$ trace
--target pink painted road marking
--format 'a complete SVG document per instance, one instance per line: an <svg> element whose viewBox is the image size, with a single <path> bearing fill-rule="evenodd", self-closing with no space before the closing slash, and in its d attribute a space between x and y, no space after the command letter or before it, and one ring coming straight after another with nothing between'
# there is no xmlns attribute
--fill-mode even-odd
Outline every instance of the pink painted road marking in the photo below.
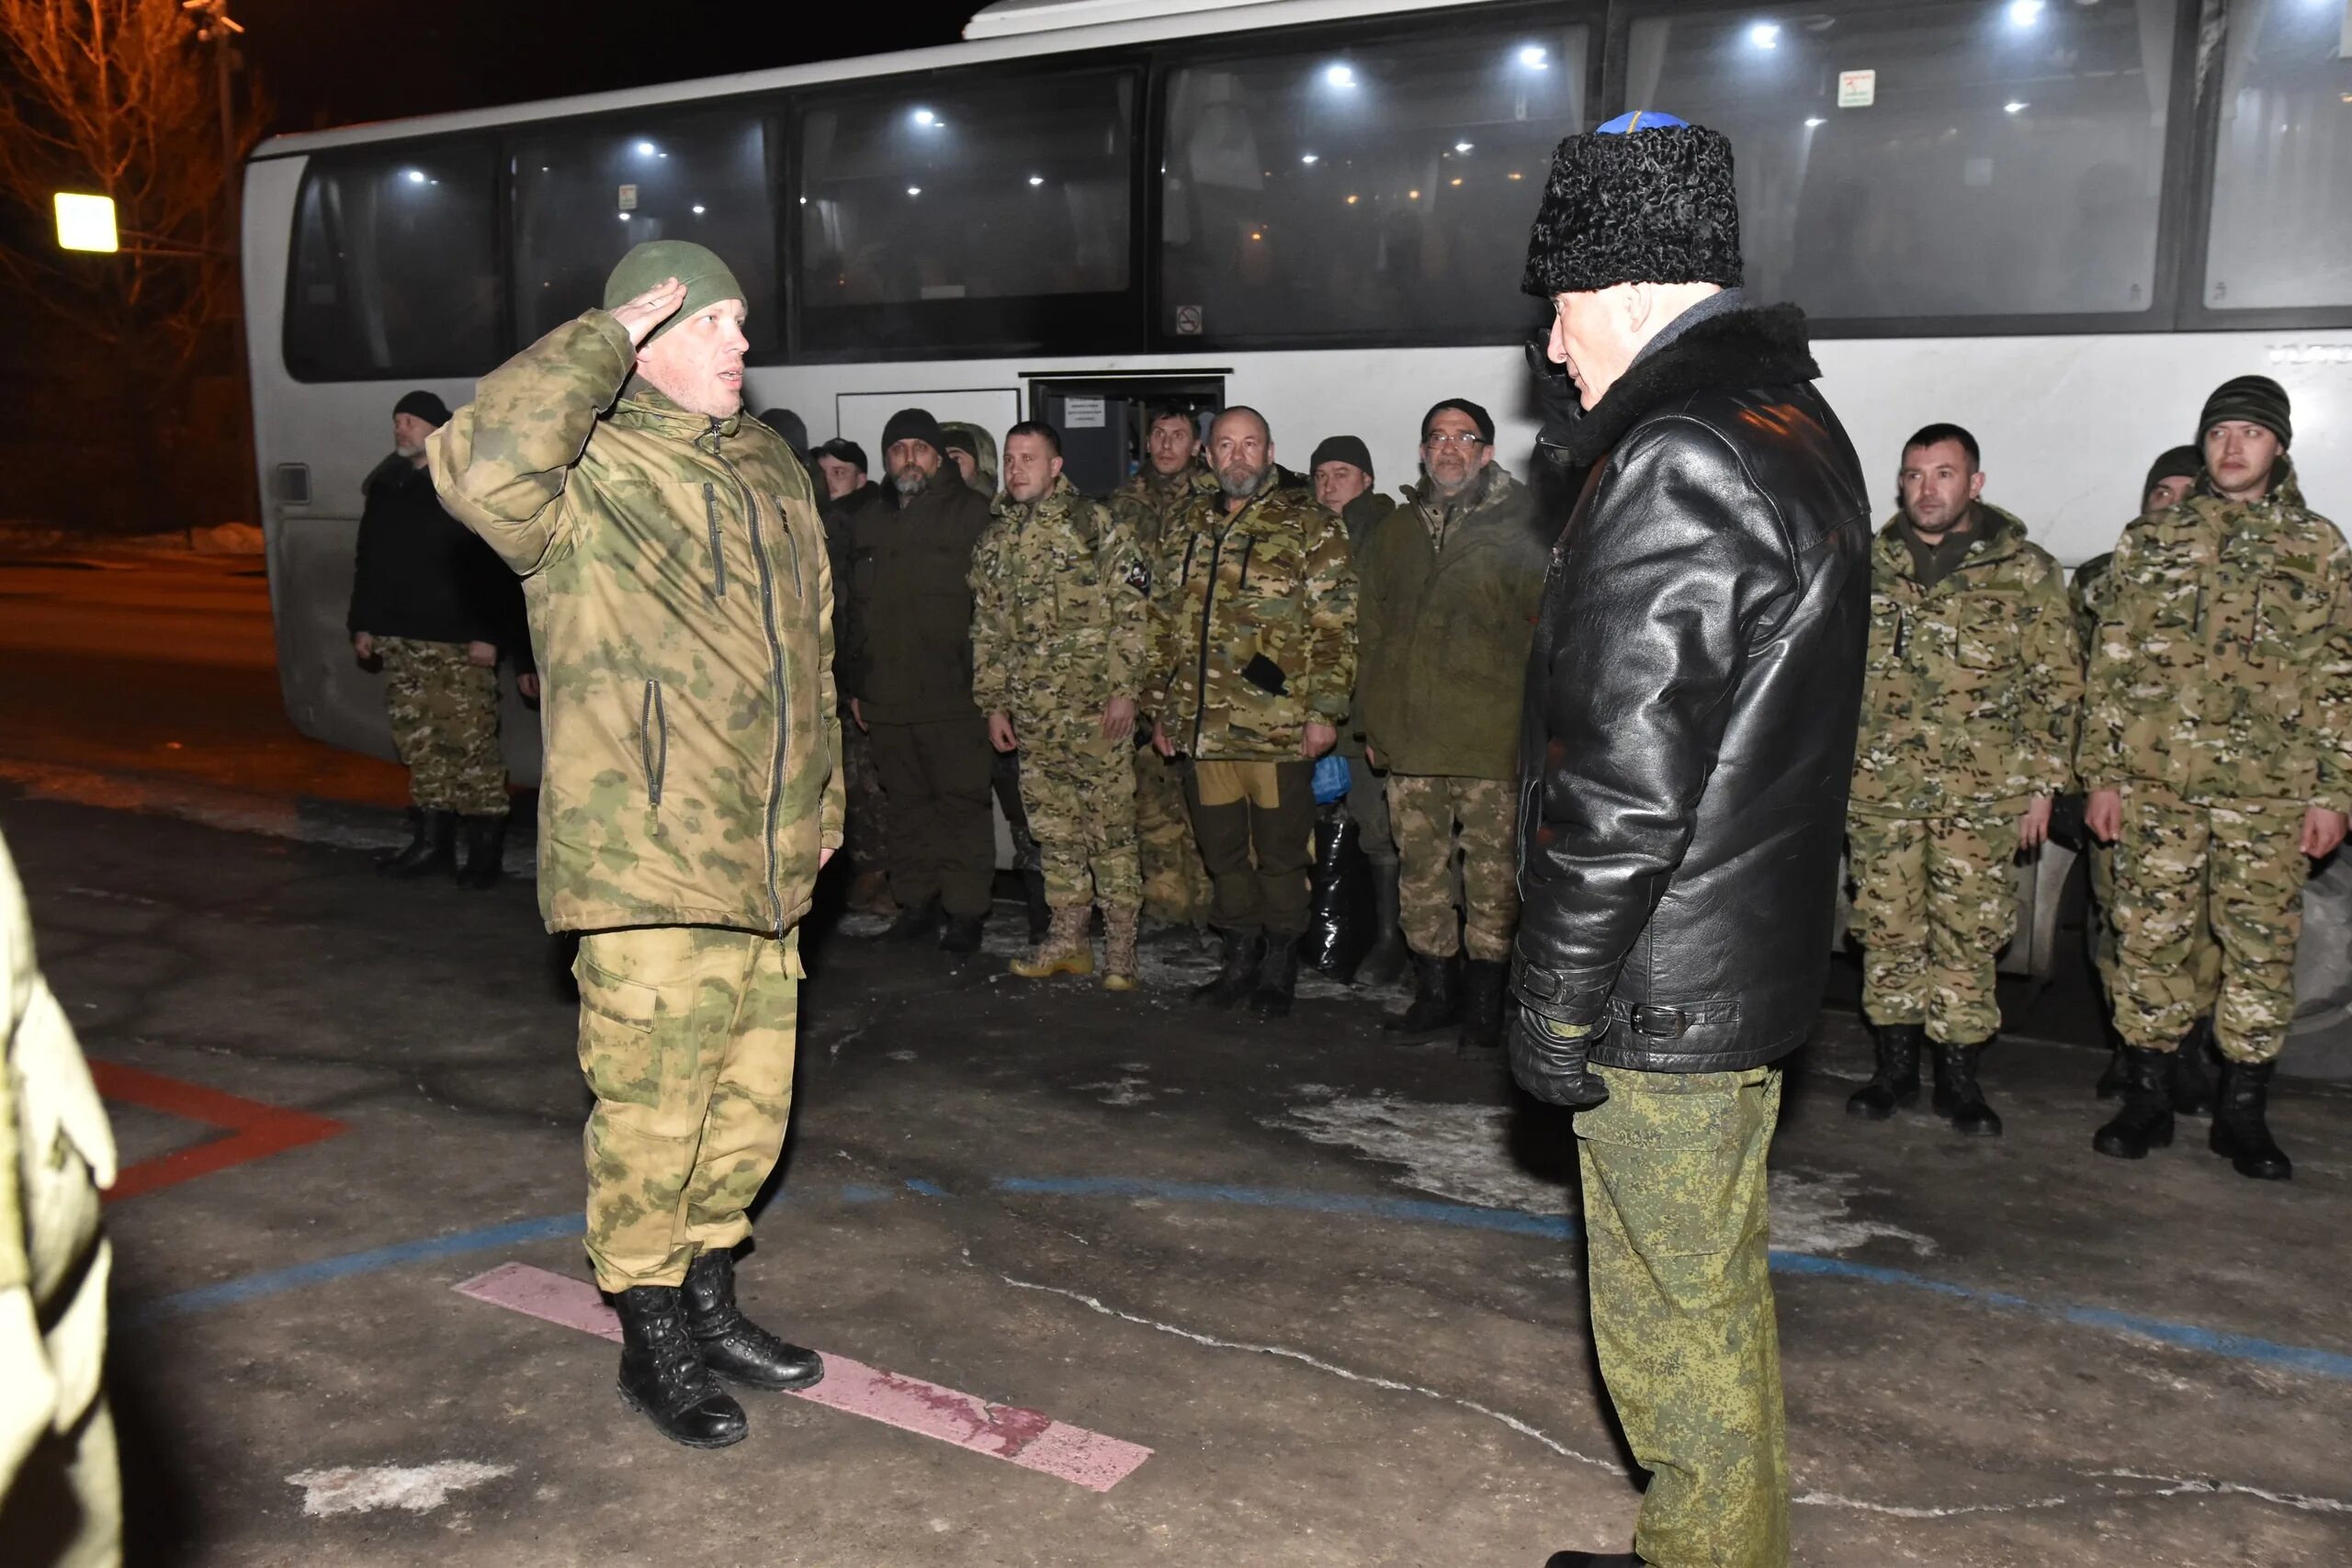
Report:
<svg viewBox="0 0 2352 1568"><path fill-rule="evenodd" d="M825 1378L794 1396L844 1413L863 1416L1105 1493L1151 1458L1151 1449L1064 1423L1033 1409L989 1403L973 1395L825 1353ZM622 1337L616 1316L591 1283L511 1261L454 1287L459 1294L616 1342Z"/></svg>

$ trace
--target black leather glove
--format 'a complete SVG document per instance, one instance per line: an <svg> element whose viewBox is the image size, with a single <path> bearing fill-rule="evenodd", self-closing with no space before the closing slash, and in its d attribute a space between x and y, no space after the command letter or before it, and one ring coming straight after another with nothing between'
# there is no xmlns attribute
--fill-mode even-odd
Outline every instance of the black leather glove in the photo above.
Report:
<svg viewBox="0 0 2352 1568"><path fill-rule="evenodd" d="M1510 1032L1509 1048L1513 1076L1521 1088L1540 1101L1577 1109L1591 1109L1608 1100L1608 1088L1589 1069L1586 1055L1598 1029L1569 1034L1565 1027L1523 1006L1518 1010Z"/></svg>

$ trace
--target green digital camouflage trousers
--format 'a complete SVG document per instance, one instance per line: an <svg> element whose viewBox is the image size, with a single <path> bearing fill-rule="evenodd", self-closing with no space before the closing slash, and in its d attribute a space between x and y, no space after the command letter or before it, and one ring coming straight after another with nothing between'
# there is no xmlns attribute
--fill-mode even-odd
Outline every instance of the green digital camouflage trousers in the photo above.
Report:
<svg viewBox="0 0 2352 1568"><path fill-rule="evenodd" d="M1135 750L1133 768L1135 781L1134 800L1145 912L1155 919L1180 925L1201 925L1208 919L1212 895L1211 883L1199 852L1185 799L1183 765L1147 745Z"/></svg>
<svg viewBox="0 0 2352 1568"><path fill-rule="evenodd" d="M574 970L581 995L579 1055L595 1104L583 1135L587 1175L586 1247L600 1287L611 1292L639 1285L677 1285L698 1250L731 1247L750 1233L747 1208L768 1177L782 1148L790 1107L801 964L797 930L782 939L716 927L647 927L583 935Z"/></svg>
<svg viewBox="0 0 2352 1568"><path fill-rule="evenodd" d="M2118 952L2112 997L2116 1029L2128 1044L2145 1049L2173 1051L2199 1017L2211 1012L2221 1055L2240 1064L2267 1062L2280 1055L2295 1009L2294 971L2308 863L2299 846L2305 808L2299 805L2262 801L2189 803L2158 786L2134 782L2123 787L2122 829L2114 852L2112 914ZM2196 962L2200 931L2209 931L2221 956L2218 965Z"/></svg>
<svg viewBox="0 0 2352 1568"><path fill-rule="evenodd" d="M1852 934L1864 951L1863 1012L1874 1025L1924 1024L1930 1040L1950 1043L1977 1043L1990 1039L2001 1025L1996 987L1997 955L2014 933L2017 899L2014 867L2018 838L2018 813L2004 807L1931 819L1849 814L1847 836L1854 885Z"/></svg>
<svg viewBox="0 0 2352 1568"><path fill-rule="evenodd" d="M496 670L470 664L466 644L379 636L373 642L384 669L386 707L400 761L410 770L412 797L418 807L480 816L503 816L508 811L507 781L499 744L499 693Z"/></svg>
<svg viewBox="0 0 2352 1568"><path fill-rule="evenodd" d="M1594 1066L1611 1096L1602 1106L1576 1114L1594 1341L1604 1382L1635 1459L1651 1475L1636 1525L1634 1548L1645 1562L1713 1568L1785 1568L1790 1562L1789 1478L1774 1299L1769 1271L1767 1161L1780 1106L1781 1074L1772 1067L1710 1074L1646 1073Z"/></svg>
<svg viewBox="0 0 2352 1568"><path fill-rule="evenodd" d="M1520 912L1514 840L1516 799L1512 786L1499 780L1389 774L1386 807L1399 860L1399 923L1412 952L1430 958L1449 958L1464 949L1473 961L1508 961ZM1457 879L1457 825L1460 854Z"/></svg>
<svg viewBox="0 0 2352 1568"><path fill-rule="evenodd" d="M1043 872L1047 903L1054 908L1081 908L1097 901L1106 910L1136 911L1144 899L1136 832L1132 738L1108 739L1102 734L1100 716L1083 714L1052 722L1020 726L1020 794Z"/></svg>
<svg viewBox="0 0 2352 1568"><path fill-rule="evenodd" d="M845 798L844 847L853 859L861 863L859 870L879 869L888 863L888 821L879 772L875 761L870 735L846 719L842 726Z"/></svg>

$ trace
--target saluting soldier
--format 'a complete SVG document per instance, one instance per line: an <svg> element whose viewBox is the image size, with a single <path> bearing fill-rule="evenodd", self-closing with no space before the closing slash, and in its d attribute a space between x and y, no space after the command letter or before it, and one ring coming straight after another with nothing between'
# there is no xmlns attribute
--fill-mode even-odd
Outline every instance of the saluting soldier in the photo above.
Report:
<svg viewBox="0 0 2352 1568"><path fill-rule="evenodd" d="M1849 1112L1879 1121L1917 1100L1922 1045L1934 1045L1934 1109L1965 1134L1998 1135L2002 1121L1985 1102L1976 1078L1977 1058L1999 1028L1996 962L2016 928L2015 856L2046 840L2054 797L2068 786L2082 687L2081 660L2062 571L2013 515L1981 500L1985 479L1975 438L1957 424L1926 426L1905 444L1899 477L1901 513L1881 530L1872 551L1871 624L1865 689L1848 816L1855 935L1865 951L1863 1007L1876 1041L1876 1072L1848 1101Z"/></svg>
<svg viewBox="0 0 2352 1568"><path fill-rule="evenodd" d="M2175 1127L2169 1058L2209 1010L2222 1066L2210 1145L2249 1179L2288 1179L2292 1165L2267 1127L2267 1092L2294 1011L2294 967L2307 863L2335 852L2352 807L2352 555L2336 525L2305 507L2290 457L2291 412L2286 390L2267 377L2245 376L2215 389L2199 421L2204 468L2185 502L2130 525L2118 544L2101 608L2080 758L2089 831L2114 844L2115 1022L2128 1051L2123 1107L2094 1137L2098 1152L2132 1159L2169 1143ZM2221 948L2218 984L2191 962L2201 921Z"/></svg>
<svg viewBox="0 0 2352 1568"><path fill-rule="evenodd" d="M1091 973L1091 910L1099 904L1106 931L1104 987L1129 991L1136 985L1136 937L1142 894L1134 809L1133 736L1148 639L1149 573L1133 540L1113 525L1106 508L1079 494L1063 473L1059 433L1045 421L1014 424L1003 442L1005 491L974 551L970 580L973 600L974 698L986 715L991 745L1001 753L1019 752L1021 800L1040 856L1051 925L1033 953L1010 965L1014 974L1032 978Z"/></svg>

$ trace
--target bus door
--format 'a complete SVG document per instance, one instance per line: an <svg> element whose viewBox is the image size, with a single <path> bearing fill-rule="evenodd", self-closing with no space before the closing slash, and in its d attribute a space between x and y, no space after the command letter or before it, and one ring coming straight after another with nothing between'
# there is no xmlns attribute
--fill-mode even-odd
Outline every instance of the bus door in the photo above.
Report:
<svg viewBox="0 0 2352 1568"><path fill-rule="evenodd" d="M1061 434L1066 475L1080 492L1098 497L1108 496L1137 470L1144 459L1148 422L1154 410L1171 405L1186 412L1204 442L1209 423L1225 406L1225 374L1219 372L1111 378L1077 376L1032 378L1028 401L1035 416L1054 424Z"/></svg>

